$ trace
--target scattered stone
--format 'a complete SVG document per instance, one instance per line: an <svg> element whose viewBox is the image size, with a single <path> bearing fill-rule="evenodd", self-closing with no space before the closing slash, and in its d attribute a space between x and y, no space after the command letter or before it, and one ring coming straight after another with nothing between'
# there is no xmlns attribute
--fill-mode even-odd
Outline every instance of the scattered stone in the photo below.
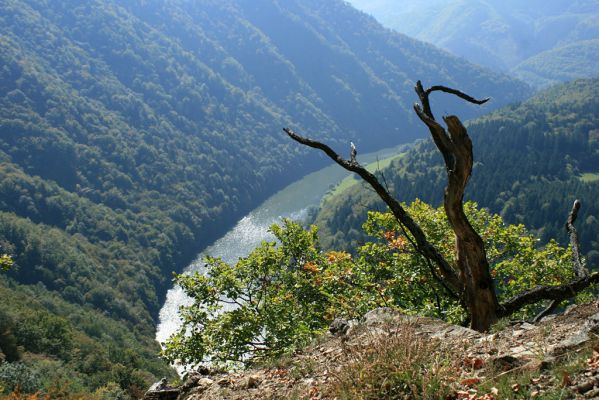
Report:
<svg viewBox="0 0 599 400"><path fill-rule="evenodd" d="M478 332L471 329L460 326L454 325L445 324L445 327L437 330L437 332L432 334L431 337L436 338L468 338L466 339L480 338L481 334Z"/></svg>
<svg viewBox="0 0 599 400"><path fill-rule="evenodd" d="M531 351L531 347L523 345L522 345L511 348L510 351L514 357L521 358L530 357L534 355L535 354Z"/></svg>
<svg viewBox="0 0 599 400"><path fill-rule="evenodd" d="M242 386L248 389L252 389L258 387L262 381L262 377L260 375L254 374L255 375L250 375L246 377L243 381Z"/></svg>
<svg viewBox="0 0 599 400"><path fill-rule="evenodd" d="M207 378L202 378L197 381L197 385L202 386L210 386L215 382L211 379Z"/></svg>
<svg viewBox="0 0 599 400"><path fill-rule="evenodd" d="M569 315L569 314L577 308L577 305L573 304L568 306L567 306L563 314L565 316Z"/></svg>
<svg viewBox="0 0 599 400"><path fill-rule="evenodd" d="M366 313L362 319L362 324L367 326L388 323L402 316L400 312L395 309L388 307L380 307Z"/></svg>
<svg viewBox="0 0 599 400"><path fill-rule="evenodd" d="M518 358L511 355L503 355L495 358L491 358L490 363L495 370L503 372L511 370L521 366L525 363Z"/></svg>
<svg viewBox="0 0 599 400"><path fill-rule="evenodd" d="M554 355L559 355L576 349L589 342L594 334L596 334L599 330L599 313L595 313L588 318L582 328L581 328L572 335L554 345L550 349L550 353Z"/></svg>
<svg viewBox="0 0 599 400"><path fill-rule="evenodd" d="M591 399L595 399L599 398L599 387L598 389L594 389L589 391L585 393L585 397Z"/></svg>
<svg viewBox="0 0 599 400"><path fill-rule="evenodd" d="M544 357L546 358L542 360L539 366L539 370L541 371L545 371L549 370L554 366L556 361L555 357L547 356L549 357Z"/></svg>
<svg viewBox="0 0 599 400"><path fill-rule="evenodd" d="M176 400L180 393L180 389L175 387L170 387L166 378L164 378L154 384L153 384L145 394L143 398L145 400Z"/></svg>
<svg viewBox="0 0 599 400"><path fill-rule="evenodd" d="M524 322L520 327L521 329L526 331L535 329L536 327L536 326L527 322Z"/></svg>
<svg viewBox="0 0 599 400"><path fill-rule="evenodd" d="M514 387L519 396L525 392L530 398L543 397L547 392L565 389L567 393L565 398L599 398L599 354L589 362L585 370L572 375L566 380L543 372L565 359L557 356L585 344L599 329L599 314L596 306L591 304L572 308L567 315L560 315L532 324L523 321L490 335L484 335L463 327L454 326L433 318L408 316L390 308L380 308L367 313L360 322L337 319L331 324L330 331L334 337L328 336L292 355L292 362L281 366L249 371L231 373L203 370L189 375L183 387L193 386L188 390L182 390L177 400L260 400L293 398L318 399L327 399L326 388L335 381L349 361L359 360L360 352L377 346L379 338L386 338L404 330L407 324L419 338L437 338L440 345L451 347L457 351L455 383L462 382L466 379L485 379L514 369L531 371L533 377L529 383ZM473 399L498 398L496 393L490 393L487 397L471 388L457 387ZM147 399L163 400L168 397L148 397Z"/></svg>
<svg viewBox="0 0 599 400"><path fill-rule="evenodd" d="M231 383L231 381L229 377L225 376L218 379L217 384L221 386L229 386Z"/></svg>
<svg viewBox="0 0 599 400"><path fill-rule="evenodd" d="M334 336L343 336L347 334L351 326L349 321L346 320L341 318L336 318L331 324L329 327L329 332Z"/></svg>
<svg viewBox="0 0 599 400"><path fill-rule="evenodd" d="M548 315L542 318L539 322L547 322L552 320L558 316L555 314L550 314L552 315Z"/></svg>

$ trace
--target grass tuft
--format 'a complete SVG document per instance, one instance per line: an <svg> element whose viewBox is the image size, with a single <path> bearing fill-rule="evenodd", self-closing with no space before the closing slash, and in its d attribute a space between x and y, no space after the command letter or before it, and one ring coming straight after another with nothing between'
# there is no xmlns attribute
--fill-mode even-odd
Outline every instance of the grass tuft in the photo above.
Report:
<svg viewBox="0 0 599 400"><path fill-rule="evenodd" d="M410 399L428 399L445 398L452 393L451 387L456 367L451 361L455 358L448 349L444 349L440 341L417 335L413 327L405 324L396 329L376 338L376 346L373 346L371 341L367 340L358 345L347 348L348 362L343 364L330 387L328 397L347 400Z"/></svg>

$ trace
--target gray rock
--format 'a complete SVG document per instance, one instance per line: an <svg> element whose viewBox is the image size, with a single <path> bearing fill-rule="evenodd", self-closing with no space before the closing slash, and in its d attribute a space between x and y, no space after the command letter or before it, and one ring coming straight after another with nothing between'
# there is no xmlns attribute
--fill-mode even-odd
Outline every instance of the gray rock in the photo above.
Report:
<svg viewBox="0 0 599 400"><path fill-rule="evenodd" d="M260 375L254 374L256 375L251 375L246 377L242 382L242 386L247 389L251 389L256 388L260 385L262 381L262 377Z"/></svg>
<svg viewBox="0 0 599 400"><path fill-rule="evenodd" d="M337 337L346 335L352 326L352 322L341 318L336 318L331 324L329 327L329 331L333 336L337 336Z"/></svg>
<svg viewBox="0 0 599 400"><path fill-rule="evenodd" d="M170 387L166 378L164 378L152 385L148 391L145 394L143 398L145 400L176 400L180 393L180 388L176 387Z"/></svg>
<svg viewBox="0 0 599 400"><path fill-rule="evenodd" d="M553 355L559 355L578 348L590 341L593 335L599 332L599 313L596 313L588 318L583 327L576 332L574 334L551 347L550 352Z"/></svg>
<svg viewBox="0 0 599 400"><path fill-rule="evenodd" d="M162 378L161 380L153 384L149 389L149 391L157 391L162 390L168 387L168 383L167 378Z"/></svg>
<svg viewBox="0 0 599 400"><path fill-rule="evenodd" d="M368 312L363 316L362 321L363 325L374 325L387 323L399 318L403 315L400 312L392 308L388 307L381 307L372 310Z"/></svg>
<svg viewBox="0 0 599 400"><path fill-rule="evenodd" d="M453 338L460 337L465 339L469 339L480 338L481 334L478 332L469 328L464 327L456 325L452 325L444 324L446 326L439 326L438 330L430 335L431 337L440 339L445 338Z"/></svg>

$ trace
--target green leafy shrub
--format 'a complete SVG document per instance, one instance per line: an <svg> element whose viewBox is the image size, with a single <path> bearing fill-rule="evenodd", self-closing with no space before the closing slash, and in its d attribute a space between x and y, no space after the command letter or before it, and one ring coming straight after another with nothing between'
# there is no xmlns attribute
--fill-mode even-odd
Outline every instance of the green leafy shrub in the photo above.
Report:
<svg viewBox="0 0 599 400"><path fill-rule="evenodd" d="M177 275L177 282L193 300L193 304L181 310L183 327L167 341L163 355L170 361L179 361L187 365L208 361L227 366L252 363L292 351L325 330L335 317L358 318L368 311L379 306L393 306L405 313L435 316L454 323L461 322L466 315L459 302L451 297L433 274L428 262L409 245L413 239L406 235L390 213L371 212L363 229L375 239L363 245L355 258L348 253L333 251L321 252L315 225L306 230L293 221L284 220L282 226L270 227L278 242L263 243L248 256L232 266L217 258L207 257L205 274ZM478 208L475 203L467 203L464 208L471 222L484 239L500 300L540 284L560 284L571 278L569 251L553 242L538 248L536 238L521 225L505 225L500 217ZM417 200L406 209L424 230L431 243L437 247L449 261L453 261L454 236L447 222L442 208L437 209ZM520 316L533 316L539 307L531 306L521 311Z"/></svg>
<svg viewBox="0 0 599 400"><path fill-rule="evenodd" d="M109 382L109 383L102 387L96 390L95 395L101 400L130 400L131 398L127 393L127 392L121 389L119 385L113 382Z"/></svg>
<svg viewBox="0 0 599 400"><path fill-rule="evenodd" d="M5 254L0 254L0 270L5 271L6 271L10 270L13 264L13 260L12 259L9 255Z"/></svg>
<svg viewBox="0 0 599 400"><path fill-rule="evenodd" d="M46 312L40 311L20 316L16 330L16 335L20 344L28 351L40 354L47 354L57 356L63 359L68 359L73 346L73 341L71 324L66 319L52 315Z"/></svg>
<svg viewBox="0 0 599 400"><path fill-rule="evenodd" d="M20 362L11 363L5 362L0 365L0 387L2 387L5 393L10 393L18 388L21 393L33 393L39 390L41 384L39 376L29 367L25 364Z"/></svg>

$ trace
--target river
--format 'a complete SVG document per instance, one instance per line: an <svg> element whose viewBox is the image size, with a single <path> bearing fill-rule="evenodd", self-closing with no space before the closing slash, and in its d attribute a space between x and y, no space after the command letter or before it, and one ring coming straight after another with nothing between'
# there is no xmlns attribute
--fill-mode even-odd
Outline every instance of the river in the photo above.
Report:
<svg viewBox="0 0 599 400"><path fill-rule="evenodd" d="M286 217L298 220L306 219L309 208L318 206L326 193L333 186L350 174L338 165L334 164L310 174L286 187L269 198L258 207L238 221L236 225L223 236L202 251L190 265L185 269L184 273L191 273L202 270L204 266L203 260L206 255L221 257L226 263L234 263L241 257L245 257L264 240L273 240L274 236L268 232L268 227ZM188 305L191 301L184 293L180 287L176 286L167 292L166 300L160 312L156 336L156 340L161 343L165 342L167 338L177 331L181 324L178 314L178 310L181 305ZM402 146L398 146L363 155L358 156L358 160L364 165L402 152Z"/></svg>

